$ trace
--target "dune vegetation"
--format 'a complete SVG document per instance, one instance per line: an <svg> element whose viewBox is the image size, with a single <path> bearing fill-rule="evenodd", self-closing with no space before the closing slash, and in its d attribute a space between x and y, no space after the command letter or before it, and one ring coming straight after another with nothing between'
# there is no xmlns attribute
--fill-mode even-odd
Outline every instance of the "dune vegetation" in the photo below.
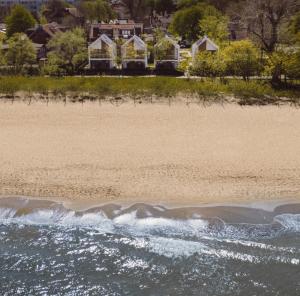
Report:
<svg viewBox="0 0 300 296"><path fill-rule="evenodd" d="M234 79L217 80L207 79L191 79L167 77L73 77L53 78L55 77L25 77L0 77L0 93L2 99L17 99L21 97L25 99L35 98L49 100L65 100L75 101L117 99L132 99L141 102L160 100L166 100L170 102L180 97L187 99L192 98L200 101L215 102L219 102L234 101L243 105L259 105L289 103L297 105L300 103L300 90L296 87L290 86L278 89L273 87L269 82L261 80L254 80L246 81Z"/></svg>

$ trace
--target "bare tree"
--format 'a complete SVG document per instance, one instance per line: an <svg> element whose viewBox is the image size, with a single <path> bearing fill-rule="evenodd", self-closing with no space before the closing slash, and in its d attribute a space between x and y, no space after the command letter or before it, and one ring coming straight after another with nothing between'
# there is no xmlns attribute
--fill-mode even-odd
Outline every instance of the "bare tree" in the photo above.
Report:
<svg viewBox="0 0 300 296"><path fill-rule="evenodd" d="M240 24L245 28L247 28L248 32L260 43L262 49L268 52L273 52L280 41L280 30L282 26L288 19L288 18L298 10L300 5L299 0L244 0L231 7L229 11L232 17L239 20Z"/></svg>

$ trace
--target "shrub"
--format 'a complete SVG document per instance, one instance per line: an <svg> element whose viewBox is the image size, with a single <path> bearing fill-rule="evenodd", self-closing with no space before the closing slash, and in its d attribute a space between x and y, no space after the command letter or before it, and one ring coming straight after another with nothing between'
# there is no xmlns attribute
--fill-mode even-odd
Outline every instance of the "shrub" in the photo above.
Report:
<svg viewBox="0 0 300 296"><path fill-rule="evenodd" d="M115 97L120 96L127 95L135 100L138 99L147 98L152 101L152 97L163 98L167 98L170 104L172 97L178 94L185 96L197 96L199 100L211 102L222 99L227 95L233 95L244 102L251 102L257 104L264 104L271 103L281 97L287 97L295 99L300 98L300 92L296 89L275 89L267 82L252 80L248 82L230 79L226 83L222 83L218 80L213 81L205 79L197 80L191 80L166 77L154 77L150 78L138 77L125 78L103 77L67 77L63 78L43 77L23 77L0 77L0 93L12 96L18 91L22 91L40 93L44 96L48 96L49 92L53 94L54 98L66 100L66 94L71 93L75 101L84 96L90 99L96 99L103 100L107 96L111 96ZM251 100L254 98L258 100Z"/></svg>
<svg viewBox="0 0 300 296"><path fill-rule="evenodd" d="M237 41L233 42L223 50L227 71L233 75L238 76L242 76L244 80L248 80L252 76L260 74L261 68L259 54L258 50L251 41L247 40L243 40L241 41Z"/></svg>
<svg viewBox="0 0 300 296"><path fill-rule="evenodd" d="M222 53L220 52L212 53L208 51L200 51L197 56L193 64L193 66L191 70L191 74L194 75L206 77L213 77L211 78L219 77L223 77L225 74L226 66L224 58Z"/></svg>

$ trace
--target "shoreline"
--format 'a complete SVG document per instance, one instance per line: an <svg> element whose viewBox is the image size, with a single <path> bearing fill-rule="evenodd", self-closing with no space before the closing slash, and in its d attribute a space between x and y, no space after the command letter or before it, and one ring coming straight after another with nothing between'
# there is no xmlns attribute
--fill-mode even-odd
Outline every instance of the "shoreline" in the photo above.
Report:
<svg viewBox="0 0 300 296"><path fill-rule="evenodd" d="M33 224L64 224L73 223L90 225L99 224L99 219L104 222L109 220L114 223L126 223L135 225L140 220L143 225L148 225L151 227L159 226L163 224L169 225L167 221L193 221L198 220L205 221L212 226L231 224L238 225L248 224L249 225L271 225L279 221L276 218L287 216L283 219L289 220L290 215L296 218L300 213L300 202L294 201L286 202L270 202L263 204L227 204L229 203L192 206L186 205L182 207L176 206L153 205L142 203L134 203L130 205L123 205L116 203L112 203L100 205L89 208L79 208L79 209L67 207L64 203L57 201L25 197L0 197L0 220L8 222L17 222Z"/></svg>
<svg viewBox="0 0 300 296"><path fill-rule="evenodd" d="M13 203L17 203L21 200L26 200L34 204L52 203L63 207L67 210L78 212L87 212L95 209L113 206L119 207L122 209L126 209L138 206L162 207L168 210L191 209L221 208L244 208L256 210L273 211L278 207L285 206L300 205L300 198L286 198L270 200L265 200L259 199L250 201L245 199L242 199L234 201L224 201L209 203L211 202L195 203L182 203L178 202L170 203L166 202L160 203L151 202L151 199L148 203L135 200L128 201L116 200L113 202L101 202L88 205L83 201L73 203L62 197L45 197L31 196L11 195L5 196L0 194L0 207L1 209L2 202L6 200Z"/></svg>
<svg viewBox="0 0 300 296"><path fill-rule="evenodd" d="M299 110L289 106L242 107L233 104L205 106L176 104L171 106L160 104L124 104L117 107L109 103L100 105L96 102L81 104L51 104L35 103L28 106L17 101L12 104L0 103L0 196L28 196L63 201L75 208L92 207L99 204L120 203L125 204L142 203L185 206L194 205L234 203L279 200L300 200L300 134L299 130L300 122Z"/></svg>

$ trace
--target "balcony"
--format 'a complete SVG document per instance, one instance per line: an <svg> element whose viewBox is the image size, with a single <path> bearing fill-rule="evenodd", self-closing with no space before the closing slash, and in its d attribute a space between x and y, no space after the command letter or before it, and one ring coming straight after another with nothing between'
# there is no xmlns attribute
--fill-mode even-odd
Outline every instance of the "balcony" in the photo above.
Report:
<svg viewBox="0 0 300 296"><path fill-rule="evenodd" d="M113 57L111 53L106 51L100 51L94 50L90 52L90 58L93 59L112 59Z"/></svg>

